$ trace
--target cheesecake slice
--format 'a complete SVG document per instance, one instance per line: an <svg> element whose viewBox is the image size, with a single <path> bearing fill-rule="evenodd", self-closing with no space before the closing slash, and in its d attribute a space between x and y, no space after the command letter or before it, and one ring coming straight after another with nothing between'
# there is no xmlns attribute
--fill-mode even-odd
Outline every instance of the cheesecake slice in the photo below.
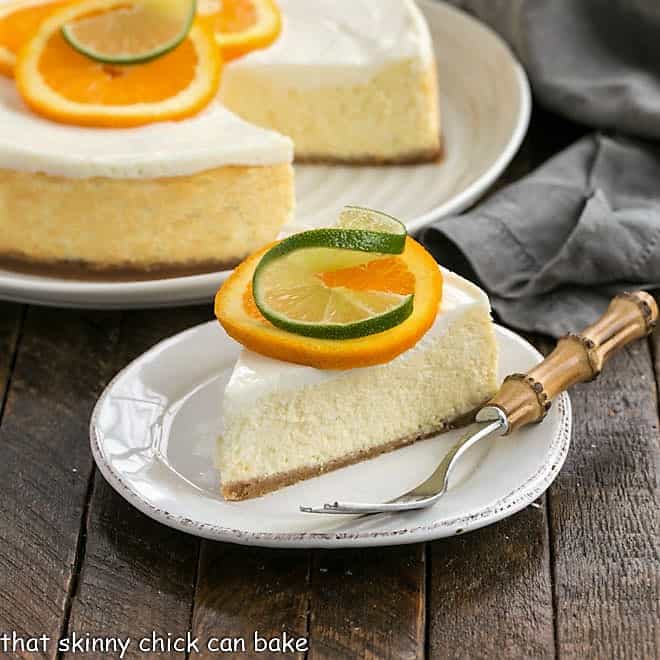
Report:
<svg viewBox="0 0 660 660"><path fill-rule="evenodd" d="M240 500L257 496L412 443L420 439L466 423L477 408L496 392L498 350L487 296L479 288L453 273L443 269L444 284L441 306L433 326L415 346L386 364L342 371L327 371L272 359L243 349L225 390L223 403L224 431L218 443L216 462L221 474L223 496L229 500Z"/></svg>
<svg viewBox="0 0 660 660"><path fill-rule="evenodd" d="M391 163L418 162L436 159L441 152L436 70L431 38L423 15L412 0L278 0L284 18L281 36L267 49L255 51L225 67L220 96L227 107L251 123L283 133L294 140L296 160L356 163Z"/></svg>

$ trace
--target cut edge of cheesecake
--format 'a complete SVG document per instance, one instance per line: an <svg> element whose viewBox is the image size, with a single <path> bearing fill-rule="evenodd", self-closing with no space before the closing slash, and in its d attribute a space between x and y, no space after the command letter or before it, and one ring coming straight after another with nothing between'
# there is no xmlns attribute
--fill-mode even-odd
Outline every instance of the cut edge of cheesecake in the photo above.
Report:
<svg viewBox="0 0 660 660"><path fill-rule="evenodd" d="M431 36L424 16L413 0L396 0L357 7L349 19L347 9L351 3L323 2L317 10L325 21L310 21L306 2L302 0L280 0L284 10L285 21L281 37L267 49L252 52L242 59L229 63L223 74L219 97L230 110L251 123L289 136L294 142L296 162L355 165L399 165L439 161L442 155L437 69Z"/></svg>
<svg viewBox="0 0 660 660"><path fill-rule="evenodd" d="M224 77L220 97L230 110L252 124L286 135L293 140L296 162L355 165L400 165L439 161L443 153L436 71L435 63L422 64L412 60L383 64L382 69L362 85L339 85L308 88L296 86L267 73L230 69ZM379 99L380 104L374 107L373 99Z"/></svg>
<svg viewBox="0 0 660 660"><path fill-rule="evenodd" d="M355 464L407 446L424 439L465 426L472 422L477 411L482 406L477 406L469 413L442 423L436 427L423 431L365 450L358 451L340 458L331 460L320 466L311 466L303 467L287 472L280 473L261 479L231 482L221 486L221 493L226 500L237 501L259 497L268 493L323 474Z"/></svg>

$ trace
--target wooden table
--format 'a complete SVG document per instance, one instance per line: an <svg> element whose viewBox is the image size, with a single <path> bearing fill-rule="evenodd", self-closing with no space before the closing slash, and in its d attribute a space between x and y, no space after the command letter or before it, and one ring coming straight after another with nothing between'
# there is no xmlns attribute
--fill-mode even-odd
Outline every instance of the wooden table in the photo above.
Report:
<svg viewBox="0 0 660 660"><path fill-rule="evenodd" d="M88 441L88 422L93 403L116 371L160 339L211 317L211 306L165 311L103 312L59 310L0 303L0 635L14 631L24 641L44 634L51 638L37 653L4 651L0 636L0 657L56 657L57 639L79 634L132 640L126 657L142 657L136 642L155 631L167 640L190 632L200 640L200 652L209 636L245 638L250 649L255 629L265 638L287 634L310 639L309 658L658 658L660 585L656 489L659 427L657 388L660 377L660 337L635 344L613 359L597 382L573 389L574 438L567 464L545 497L508 520L462 537L417 545L367 550L307 551L264 550L203 541L159 525L134 510L110 488L94 468ZM513 180L580 135L582 129L536 111L529 136L504 180ZM544 350L550 345L542 338L532 338ZM174 651L156 657L185 657ZM77 657L103 657L98 652Z"/></svg>

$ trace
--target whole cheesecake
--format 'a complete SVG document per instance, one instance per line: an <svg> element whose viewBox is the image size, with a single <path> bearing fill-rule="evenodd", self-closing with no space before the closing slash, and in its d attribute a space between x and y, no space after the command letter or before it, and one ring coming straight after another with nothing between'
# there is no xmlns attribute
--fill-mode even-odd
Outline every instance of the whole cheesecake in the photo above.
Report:
<svg viewBox="0 0 660 660"><path fill-rule="evenodd" d="M148 278L207 272L231 267L276 236L283 225L291 219L294 207L293 151L302 160L361 163L417 162L436 158L440 152L435 67L427 25L412 0L280 0L284 30L272 46L226 64L219 96L197 116L176 122L162 122L129 129L87 128L59 124L36 115L24 105L11 80L0 78L0 267L77 277Z"/></svg>
<svg viewBox="0 0 660 660"><path fill-rule="evenodd" d="M441 305L433 325L416 345L385 364L346 370L323 370L274 359L243 349L224 392L223 407L224 430L218 444L216 463L220 472L223 496L230 501L251 498L403 446L470 421L471 414L494 394L497 388L498 349L487 296L481 289L443 268L443 289Z"/></svg>

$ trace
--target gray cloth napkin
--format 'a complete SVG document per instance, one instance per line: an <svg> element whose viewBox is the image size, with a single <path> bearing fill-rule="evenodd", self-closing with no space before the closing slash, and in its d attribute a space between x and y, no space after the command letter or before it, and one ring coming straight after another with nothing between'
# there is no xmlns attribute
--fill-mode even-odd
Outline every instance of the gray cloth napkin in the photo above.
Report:
<svg viewBox="0 0 660 660"><path fill-rule="evenodd" d="M490 293L493 306L507 324L556 336L580 329L601 314L613 293L627 288L660 287L660 146L643 148L632 140L615 140L602 136L588 136L549 161L526 178L500 191L470 213L444 220L423 232L422 240L439 262L482 282Z"/></svg>
<svg viewBox="0 0 660 660"><path fill-rule="evenodd" d="M502 190L467 214L439 221L419 234L421 240L440 262L478 281L490 293L494 309L508 325L557 336L592 323L606 306L613 293L628 288L660 288L660 143L642 139L660 137L660 5L657 0L456 0L452 3L464 8L490 24L507 39L528 71L537 102L560 114L595 127L623 131L640 137L608 137L597 133L580 140L522 180Z"/></svg>

